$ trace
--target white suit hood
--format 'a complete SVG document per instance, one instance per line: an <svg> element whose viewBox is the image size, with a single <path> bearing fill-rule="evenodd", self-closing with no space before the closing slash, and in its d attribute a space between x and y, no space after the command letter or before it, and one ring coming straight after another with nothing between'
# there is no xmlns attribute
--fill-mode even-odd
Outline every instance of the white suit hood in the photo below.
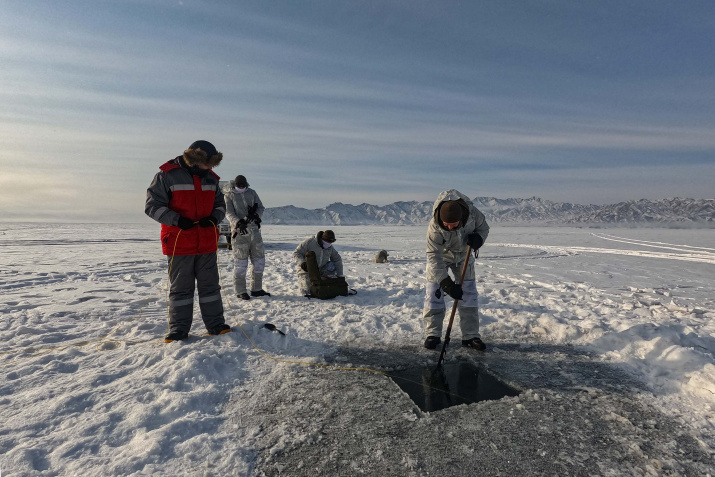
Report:
<svg viewBox="0 0 715 477"><path fill-rule="evenodd" d="M451 189L443 192L439 195L433 206L433 214L428 227L427 240L427 262L426 277L429 282L438 283L449 276L443 258L445 254L449 254L454 258L464 257L468 248L466 241L469 234L478 233L485 243L489 232L489 227L483 214L476 208L468 197L455 189ZM444 201L456 200L460 202L466 212L459 227L451 231L445 228L439 219L439 207Z"/></svg>

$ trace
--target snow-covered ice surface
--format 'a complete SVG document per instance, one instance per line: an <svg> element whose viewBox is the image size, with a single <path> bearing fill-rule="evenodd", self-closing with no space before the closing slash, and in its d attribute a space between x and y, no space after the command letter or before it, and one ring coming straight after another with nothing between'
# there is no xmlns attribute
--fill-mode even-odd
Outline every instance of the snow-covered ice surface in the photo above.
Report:
<svg viewBox="0 0 715 477"><path fill-rule="evenodd" d="M183 475L704 475L715 474L715 230L544 228L494 227L477 263L483 337L491 348L483 355L459 347L459 329L456 325L447 360L468 360L523 390L522 396L423 413L385 374L398 369L435 366L438 353L421 348L426 226L334 227L349 283L359 294L324 302L296 296L292 251L301 240L317 231L316 227L264 226L268 268L263 283L273 297L239 302L232 296L230 251L219 251L228 322L241 326L260 353L240 330L216 337L206 336L197 310L190 340L166 344L160 341L166 329L166 259L161 255L156 224L118 225L3 224L0 230L0 469L2 476ZM389 250L391 263L378 265L371 261L379 249ZM286 361L375 370L337 370ZM264 329L266 321L275 324L286 336Z"/></svg>

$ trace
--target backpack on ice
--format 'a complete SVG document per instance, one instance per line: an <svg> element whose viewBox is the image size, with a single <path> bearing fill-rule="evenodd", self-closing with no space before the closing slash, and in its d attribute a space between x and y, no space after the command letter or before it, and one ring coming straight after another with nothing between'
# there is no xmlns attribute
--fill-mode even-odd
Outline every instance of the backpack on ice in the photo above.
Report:
<svg viewBox="0 0 715 477"><path fill-rule="evenodd" d="M325 278L321 277L316 258L315 252L309 250L305 256L308 274L310 282L310 288L309 290L311 297L322 299L330 299L339 296L348 296L348 286L344 277L330 278Z"/></svg>

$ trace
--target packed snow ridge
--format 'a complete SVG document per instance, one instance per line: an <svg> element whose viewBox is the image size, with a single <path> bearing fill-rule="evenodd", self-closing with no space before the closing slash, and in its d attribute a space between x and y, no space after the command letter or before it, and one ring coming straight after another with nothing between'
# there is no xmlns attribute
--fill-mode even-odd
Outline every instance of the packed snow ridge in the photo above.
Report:
<svg viewBox="0 0 715 477"><path fill-rule="evenodd" d="M475 197L473 202L485 215L489 223L548 225L580 225L617 224L621 225L636 224L640 226L647 224L663 226L715 228L715 199L704 199L672 198L653 201L643 199L608 205L583 205L549 201L534 197L527 199L514 198L500 199L489 197ZM354 205L337 202L321 209L304 209L292 205L265 209L263 220L265 224L298 225L419 225L429 223L433 202L402 201L383 206L367 204Z"/></svg>

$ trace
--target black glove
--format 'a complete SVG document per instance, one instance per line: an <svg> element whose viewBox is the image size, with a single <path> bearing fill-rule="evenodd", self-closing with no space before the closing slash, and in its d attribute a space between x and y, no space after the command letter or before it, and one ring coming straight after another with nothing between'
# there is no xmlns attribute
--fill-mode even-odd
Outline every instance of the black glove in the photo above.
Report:
<svg viewBox="0 0 715 477"><path fill-rule="evenodd" d="M473 251L478 249L483 245L484 241L481 236L477 233L472 233L467 236L467 244L472 247Z"/></svg>
<svg viewBox="0 0 715 477"><path fill-rule="evenodd" d="M246 221L248 224L252 223L256 224L260 229L260 225L262 221L258 215L248 215Z"/></svg>
<svg viewBox="0 0 715 477"><path fill-rule="evenodd" d="M237 230L239 235L246 235L248 234L247 227L247 222L245 219L241 219L237 222L236 226L236 230Z"/></svg>
<svg viewBox="0 0 715 477"><path fill-rule="evenodd" d="M257 203L252 206L249 206L248 209L247 219L247 223L255 223L260 229L261 219L260 217L257 213L258 205Z"/></svg>
<svg viewBox="0 0 715 477"><path fill-rule="evenodd" d="M199 226L204 227L213 227L217 225L218 224L218 220L213 216L207 216L209 217L204 217L199 220Z"/></svg>
<svg viewBox="0 0 715 477"><path fill-rule="evenodd" d="M463 291L461 285L456 284L449 276L440 282L440 287L451 297L456 300L462 299L463 295Z"/></svg>
<svg viewBox="0 0 715 477"><path fill-rule="evenodd" d="M302 262L300 265L300 267L302 270L307 272L308 271L307 268L307 262Z"/></svg>
<svg viewBox="0 0 715 477"><path fill-rule="evenodd" d="M188 230L194 227L194 222L190 219L186 217L182 216L180 216L177 224L180 229L184 230Z"/></svg>

